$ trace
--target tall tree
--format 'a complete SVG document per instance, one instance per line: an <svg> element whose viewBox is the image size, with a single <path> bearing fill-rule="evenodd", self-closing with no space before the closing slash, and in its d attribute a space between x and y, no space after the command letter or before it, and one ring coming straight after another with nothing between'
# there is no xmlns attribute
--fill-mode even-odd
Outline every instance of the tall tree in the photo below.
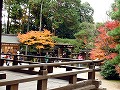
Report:
<svg viewBox="0 0 120 90"><path fill-rule="evenodd" d="M94 10L93 9L88 2L86 2L82 4L81 5L79 13L80 11L80 18L81 16L80 21L82 22L86 22L93 23L93 16Z"/></svg>
<svg viewBox="0 0 120 90"><path fill-rule="evenodd" d="M95 36L96 32L94 25L92 23L84 22L80 24L79 27L79 31L76 33L75 34L76 40L79 41L79 45L80 45L79 49L91 49L93 47L93 43L95 42L93 42L96 35Z"/></svg>
<svg viewBox="0 0 120 90"><path fill-rule="evenodd" d="M5 9L7 10L8 15L7 19L8 17L7 24L7 33L6 31L7 34L11 33L16 34L16 33L21 31L23 29L21 28L23 23L22 22L23 19L22 19L25 9L25 5L26 1L25 0L19 1L21 0L6 0L4 1L5 5Z"/></svg>
<svg viewBox="0 0 120 90"><path fill-rule="evenodd" d="M63 7L65 6L59 7L62 9L58 9L62 12L65 12L65 14L62 14L63 18L63 24L62 22L59 26L61 27L57 28L56 35L60 37L61 38L75 38L74 35L74 34L80 30L79 26L81 22L85 22L84 21L88 22L93 23L93 17L92 19L93 11L93 10L88 3L82 4L81 3L81 2L77 0L78 1L72 1L74 2L69 1L69 3L65 4L68 6ZM70 5L67 5L68 4Z"/></svg>
<svg viewBox="0 0 120 90"><path fill-rule="evenodd" d="M74 35L78 30L79 32L79 24L84 21L89 22L93 22L92 18L93 10L88 3L86 3L82 5L80 0L43 0L6 0L5 4L8 12L8 21L10 29L8 32L13 33L19 32L23 32L23 33L27 31L32 29L33 30L39 30L41 27L42 29L44 28L48 29L53 33L57 35L61 38L75 38ZM28 9L29 11L29 16L28 13ZM28 30L27 28L28 26Z"/></svg>

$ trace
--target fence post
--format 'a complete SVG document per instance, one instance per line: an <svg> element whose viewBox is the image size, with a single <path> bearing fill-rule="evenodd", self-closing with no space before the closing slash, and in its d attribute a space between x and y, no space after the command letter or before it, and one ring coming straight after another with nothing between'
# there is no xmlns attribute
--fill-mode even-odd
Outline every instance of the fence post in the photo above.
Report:
<svg viewBox="0 0 120 90"><path fill-rule="evenodd" d="M47 69L48 73L53 73L53 66L47 66ZM50 57L48 63L52 63L53 62L51 58Z"/></svg>
<svg viewBox="0 0 120 90"><path fill-rule="evenodd" d="M31 71L35 70L34 69L34 67L28 69ZM29 63L29 65L31 64L33 63Z"/></svg>
<svg viewBox="0 0 120 90"><path fill-rule="evenodd" d="M14 55L13 61L13 65L18 65L17 56L18 55Z"/></svg>
<svg viewBox="0 0 120 90"><path fill-rule="evenodd" d="M37 90L47 90L47 79L42 79L44 80L38 80L37 85ZM43 66L41 67L40 68L39 75L47 75L48 71L47 70L47 66Z"/></svg>
<svg viewBox="0 0 120 90"><path fill-rule="evenodd" d="M93 69L93 71L92 72L88 72L88 79L96 80L95 79L95 66L94 62L93 62L89 64L89 69Z"/></svg>
<svg viewBox="0 0 120 90"><path fill-rule="evenodd" d="M77 81L77 74L69 76L69 84L75 84Z"/></svg>
<svg viewBox="0 0 120 90"><path fill-rule="evenodd" d="M8 85L6 86L6 90L18 90L18 84L13 84L15 85Z"/></svg>
<svg viewBox="0 0 120 90"><path fill-rule="evenodd" d="M48 73L53 73L53 66L48 66L47 69L48 69Z"/></svg>
<svg viewBox="0 0 120 90"><path fill-rule="evenodd" d="M3 66L5 59L0 59L0 66Z"/></svg>

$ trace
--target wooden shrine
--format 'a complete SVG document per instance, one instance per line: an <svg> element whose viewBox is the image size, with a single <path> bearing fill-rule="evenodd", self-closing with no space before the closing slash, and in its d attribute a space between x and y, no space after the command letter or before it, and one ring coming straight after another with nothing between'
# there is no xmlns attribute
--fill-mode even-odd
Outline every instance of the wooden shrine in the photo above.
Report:
<svg viewBox="0 0 120 90"><path fill-rule="evenodd" d="M18 51L20 47L19 46L20 42L18 40L17 35L3 34L1 38L1 52L7 53L7 52L9 49L11 53L14 54L15 54L17 49Z"/></svg>

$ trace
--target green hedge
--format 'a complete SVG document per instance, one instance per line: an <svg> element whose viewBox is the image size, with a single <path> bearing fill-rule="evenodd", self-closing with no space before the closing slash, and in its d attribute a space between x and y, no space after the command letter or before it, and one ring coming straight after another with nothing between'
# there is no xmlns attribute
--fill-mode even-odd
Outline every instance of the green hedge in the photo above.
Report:
<svg viewBox="0 0 120 90"><path fill-rule="evenodd" d="M102 76L106 79L110 80L114 80L119 79L119 74L117 73L116 72L114 63L111 61L106 61L102 67L101 65L101 72L100 72Z"/></svg>

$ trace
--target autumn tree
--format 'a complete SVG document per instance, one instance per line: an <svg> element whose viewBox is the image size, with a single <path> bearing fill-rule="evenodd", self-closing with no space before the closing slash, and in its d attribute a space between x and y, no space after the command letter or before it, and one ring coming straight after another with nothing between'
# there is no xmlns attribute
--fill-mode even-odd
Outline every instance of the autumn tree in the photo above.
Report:
<svg viewBox="0 0 120 90"><path fill-rule="evenodd" d="M111 16L111 17L114 21L109 22L104 25L106 31L107 37L108 37L110 38L106 38L106 41L107 45L104 51L105 51L104 56L105 56L104 59L108 59L110 61L106 61L101 68L101 75L106 79L119 79L119 74L117 73L120 73L119 71L120 69L119 65L120 63L120 0L115 0L115 1L112 5L112 10L109 15ZM103 37L102 35L101 38Z"/></svg>
<svg viewBox="0 0 120 90"><path fill-rule="evenodd" d="M45 31L30 31L25 34L21 34L19 33L18 35L19 41L23 44L30 46L33 46L37 48L35 49L40 49L38 50L43 49L44 49L48 48L49 50L49 48L54 46L54 41L52 39L52 34L50 33L51 32L45 29L43 30Z"/></svg>
<svg viewBox="0 0 120 90"><path fill-rule="evenodd" d="M96 48L92 49L90 57L92 59L97 59L95 58L102 59L112 59L116 56L117 56L116 50L115 49L117 44L118 44L115 40L117 39L113 37L108 35L108 32L111 31L112 31L116 28L120 26L119 22L117 21L109 21L107 22L102 26L97 29L99 33L95 40L95 45L94 43L95 47Z"/></svg>

